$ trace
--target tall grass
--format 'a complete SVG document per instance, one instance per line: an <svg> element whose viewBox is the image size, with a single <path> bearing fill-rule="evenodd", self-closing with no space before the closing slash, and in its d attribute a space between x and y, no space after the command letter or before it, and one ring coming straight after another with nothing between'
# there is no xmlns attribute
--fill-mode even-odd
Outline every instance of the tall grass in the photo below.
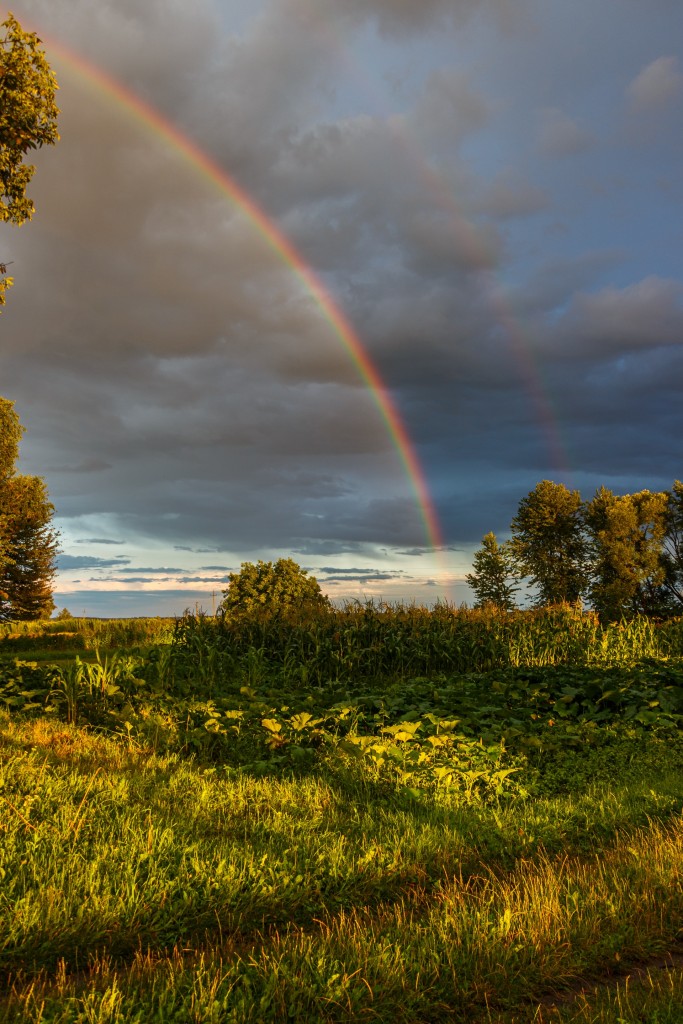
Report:
<svg viewBox="0 0 683 1024"><path fill-rule="evenodd" d="M76 650L119 649L168 643L173 635L175 619L153 617L147 618L115 619L81 618L28 621L13 621L0 623L0 654L36 650Z"/></svg>
<svg viewBox="0 0 683 1024"><path fill-rule="evenodd" d="M442 673L459 674L487 671L503 667L539 667L563 665L604 667L634 665L650 659L660 660L683 657L683 618L660 624L641 617L628 622L601 625L595 615L565 606L534 611L473 610L441 604L430 610L416 605L354 604L338 609L323 609L305 613L287 612L213 619L200 615L187 615L176 623L173 645L173 662L187 678L224 677L239 669L257 683L267 676L285 684L322 685L359 679L405 679Z"/></svg>

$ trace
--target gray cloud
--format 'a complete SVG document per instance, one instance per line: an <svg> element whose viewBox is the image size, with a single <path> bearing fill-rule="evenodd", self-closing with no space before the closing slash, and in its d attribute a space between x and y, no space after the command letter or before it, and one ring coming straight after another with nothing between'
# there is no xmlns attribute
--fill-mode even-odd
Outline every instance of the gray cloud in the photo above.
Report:
<svg viewBox="0 0 683 1024"><path fill-rule="evenodd" d="M681 11L660 2L657 18L634 8L617 36L618 0L575 6L408 0L264 0L255 5L97 0L24 0L23 9L47 39L54 35L148 101L231 175L281 228L349 320L382 379L422 464L447 537L446 559L490 529L506 530L520 496L545 477L573 476L583 488L614 480L623 488L670 482L679 472L681 295L678 179L662 169L680 166L681 134L660 130L644 142L646 114L672 111L680 82ZM60 146L37 154L34 222L7 235L16 281L3 316L2 380L26 427L21 469L45 475L67 545L127 544L132 559L72 561L70 568L112 569L116 579L156 580L172 570L135 567L182 558L188 567L171 571L189 581L230 569L195 564L218 554L231 563L292 553L312 562L341 561L334 579L353 578L345 562L400 576L400 560L410 559L413 580L435 579L425 527L404 463L358 365L359 350L302 279L231 199L180 152L56 55L63 111Z"/></svg>
<svg viewBox="0 0 683 1024"><path fill-rule="evenodd" d="M538 139L541 152L546 155L553 157L564 157L584 152L592 147L596 141L594 135L578 121L570 117L560 109L552 107L547 107L539 111L539 130Z"/></svg>
<svg viewBox="0 0 683 1024"><path fill-rule="evenodd" d="M529 216L547 208L551 203L545 191L529 182L516 179L515 175L507 171L498 175L488 187L476 205L477 211L484 213L498 220L507 220Z"/></svg>
<svg viewBox="0 0 683 1024"><path fill-rule="evenodd" d="M75 544L85 544L108 545L120 546L125 544L125 541L106 538L86 538L82 539L76 539L72 542Z"/></svg>
<svg viewBox="0 0 683 1024"><path fill-rule="evenodd" d="M89 473L100 472L112 468L110 463L100 459L94 458L84 460L76 465L49 466L46 470L58 473Z"/></svg>
<svg viewBox="0 0 683 1024"><path fill-rule="evenodd" d="M85 569L120 567L125 565L131 560L123 557L119 557L111 559L100 558L93 556L76 556L62 553L58 556L57 565L60 570L79 569L87 568Z"/></svg>
<svg viewBox="0 0 683 1024"><path fill-rule="evenodd" d="M633 110L643 114L655 112L667 106L683 93L683 76L677 56L662 56L645 66L628 86L627 94Z"/></svg>

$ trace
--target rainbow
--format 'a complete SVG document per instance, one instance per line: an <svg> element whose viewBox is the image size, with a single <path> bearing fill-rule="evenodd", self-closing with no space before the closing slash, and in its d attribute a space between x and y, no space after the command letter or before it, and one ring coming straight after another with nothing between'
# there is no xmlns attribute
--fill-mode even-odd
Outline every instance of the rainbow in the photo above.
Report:
<svg viewBox="0 0 683 1024"><path fill-rule="evenodd" d="M68 68L123 108L129 114L167 143L198 172L238 207L276 254L302 282L350 356L361 378L369 389L400 459L415 496L424 525L427 542L436 554L445 546L436 509L430 495L425 475L411 438L385 383L358 335L345 315L306 261L280 229L237 182L209 155L156 109L113 77L49 36L49 46Z"/></svg>
<svg viewBox="0 0 683 1024"><path fill-rule="evenodd" d="M468 256L477 278L484 299L492 310L515 359L525 388L544 432L546 445L551 463L567 480L571 480L570 462L566 444L560 432L559 422L524 330L516 318L503 288L489 268L490 258L485 241L476 227L464 214L445 175L434 167L411 137L405 125L398 118L388 122L392 136L413 164L416 175L442 214L452 233ZM346 66L354 81L362 83L366 93L381 108L377 91L365 68L339 40L322 16L315 19L315 29L319 37L337 59ZM316 13L313 7L308 15L314 19Z"/></svg>

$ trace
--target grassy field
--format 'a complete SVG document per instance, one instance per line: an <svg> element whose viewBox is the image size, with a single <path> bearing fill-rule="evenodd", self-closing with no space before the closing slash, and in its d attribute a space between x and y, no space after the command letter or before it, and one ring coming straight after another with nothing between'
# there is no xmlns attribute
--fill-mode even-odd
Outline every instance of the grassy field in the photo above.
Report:
<svg viewBox="0 0 683 1024"><path fill-rule="evenodd" d="M7 657L0 667L0 918L0 1020L35 1024L259 1021L554 1022L681 1024L683 1010L683 663L669 652L642 662L629 636L611 663L501 665L482 671L411 674L341 673L314 685L294 662L271 657L262 622L259 646L240 654L210 622L183 622L174 643L81 659L54 666ZM283 641L276 623L273 651Z"/></svg>

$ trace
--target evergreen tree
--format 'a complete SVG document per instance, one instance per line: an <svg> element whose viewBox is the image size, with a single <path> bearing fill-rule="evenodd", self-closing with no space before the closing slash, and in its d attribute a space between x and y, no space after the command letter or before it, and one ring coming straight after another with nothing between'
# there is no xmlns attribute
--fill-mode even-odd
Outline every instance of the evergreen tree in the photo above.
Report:
<svg viewBox="0 0 683 1024"><path fill-rule="evenodd" d="M58 545L56 532L50 527L54 509L48 498L44 481L36 476L16 475L8 480L0 492L0 502L8 540L5 555L5 562L0 572L0 592L6 596L0 598L0 619L32 620L50 617L55 606L52 597L52 583L55 573L55 561Z"/></svg>
<svg viewBox="0 0 683 1024"><path fill-rule="evenodd" d="M15 468L19 440L22 430L12 402L0 397L0 619L32 619L49 617L54 607L51 594L57 548L57 534L50 526L54 509L48 498L44 481L37 477L16 474Z"/></svg>
<svg viewBox="0 0 683 1024"><path fill-rule="evenodd" d="M466 580L476 596L476 608L491 605L507 610L512 610L515 606L514 594L520 589L514 580L513 567L509 544L499 545L495 533L490 532L483 537L481 548L475 554L473 560L474 573L466 575Z"/></svg>
<svg viewBox="0 0 683 1024"><path fill-rule="evenodd" d="M521 576L526 577L537 590L536 605L541 606L565 602L574 603L581 599L587 586L587 548L582 525L582 500L578 491L569 491L564 485L544 480L520 502L517 514L512 521L512 535L510 547L517 569Z"/></svg>

